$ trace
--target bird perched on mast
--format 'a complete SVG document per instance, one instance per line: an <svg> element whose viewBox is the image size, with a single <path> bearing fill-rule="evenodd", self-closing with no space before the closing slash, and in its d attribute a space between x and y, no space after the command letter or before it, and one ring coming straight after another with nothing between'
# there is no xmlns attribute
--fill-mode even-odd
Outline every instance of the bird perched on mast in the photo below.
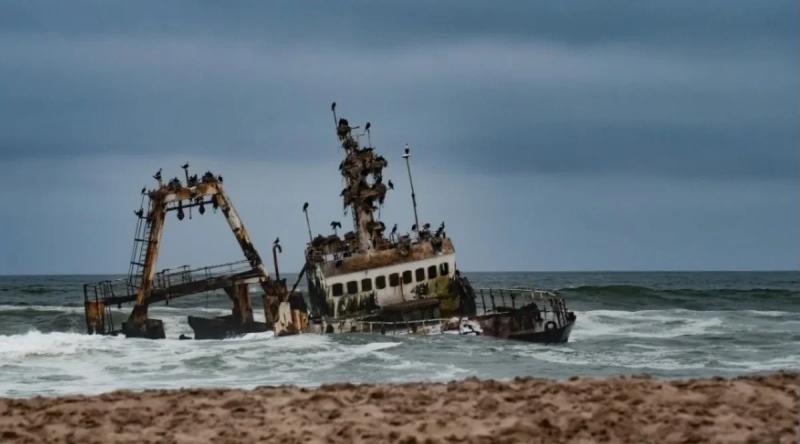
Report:
<svg viewBox="0 0 800 444"><path fill-rule="evenodd" d="M185 172L185 176L187 185L188 187L189 181L189 174L188 172L189 164L188 162L181 166L181 167Z"/></svg>
<svg viewBox="0 0 800 444"><path fill-rule="evenodd" d="M334 230L334 234L338 236L338 232L337 229L340 228L341 228L341 223L338 221L332 221L330 224L331 228Z"/></svg>

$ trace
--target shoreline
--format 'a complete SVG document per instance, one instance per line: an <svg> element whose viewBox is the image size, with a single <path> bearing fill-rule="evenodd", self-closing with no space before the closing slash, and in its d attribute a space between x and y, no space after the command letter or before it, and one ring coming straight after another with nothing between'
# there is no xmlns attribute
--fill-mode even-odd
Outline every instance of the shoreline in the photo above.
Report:
<svg viewBox="0 0 800 444"><path fill-rule="evenodd" d="M565 381L524 377L506 381L469 379L444 383L363 384L326 384L313 389L293 386L269 386L252 389L172 389L135 391L121 390L98 395L20 398L0 398L0 442L250 442L260 440L291 442L600 442L800 442L800 372L780 372L731 378L659 379L649 376L573 377Z"/></svg>

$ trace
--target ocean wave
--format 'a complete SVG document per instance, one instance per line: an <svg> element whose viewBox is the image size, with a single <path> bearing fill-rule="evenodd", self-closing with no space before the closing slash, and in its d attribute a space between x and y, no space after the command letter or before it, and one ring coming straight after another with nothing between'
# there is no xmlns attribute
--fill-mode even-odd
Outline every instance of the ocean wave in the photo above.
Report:
<svg viewBox="0 0 800 444"><path fill-rule="evenodd" d="M655 310L634 311L612 310L596 310L577 313L578 317L571 338L576 341L582 339L613 335L622 336L650 338L668 338L681 336L698 335L708 333L710 329L723 325L723 320L719 317L709 317L685 309Z"/></svg>
<svg viewBox="0 0 800 444"><path fill-rule="evenodd" d="M17 304L2 304L0 307L0 312L5 311L39 311L54 312L83 313L85 309L81 306L51 305L39 305Z"/></svg>
<svg viewBox="0 0 800 444"><path fill-rule="evenodd" d="M660 308L682 308L694 310L740 310L747 309L763 311L800 311L800 290L769 288L751 288L747 289L727 288L706 289L686 288L670 288L664 289L633 285L585 285L581 286L563 288L559 290L569 302L590 308L605 308L640 309L645 307Z"/></svg>
<svg viewBox="0 0 800 444"><path fill-rule="evenodd" d="M717 361L720 365L734 369L742 369L746 371L774 371L786 369L795 369L800 368L800 353L795 355L756 361L741 361L723 360Z"/></svg>
<svg viewBox="0 0 800 444"><path fill-rule="evenodd" d="M0 335L0 362L5 362L17 360L23 360L34 357L59 357L82 354L91 349L103 349L107 350L112 347L111 342L119 343L119 338L108 336L99 336L62 332L41 332L37 330L32 330L24 334L8 335Z"/></svg>
<svg viewBox="0 0 800 444"><path fill-rule="evenodd" d="M690 362L668 356L666 351L628 352L623 352L611 354L590 352L578 353L565 353L554 350L545 350L522 354L528 357L551 363L576 366L613 367L642 370L660 370L669 371L702 369L706 367L706 363L698 362Z"/></svg>

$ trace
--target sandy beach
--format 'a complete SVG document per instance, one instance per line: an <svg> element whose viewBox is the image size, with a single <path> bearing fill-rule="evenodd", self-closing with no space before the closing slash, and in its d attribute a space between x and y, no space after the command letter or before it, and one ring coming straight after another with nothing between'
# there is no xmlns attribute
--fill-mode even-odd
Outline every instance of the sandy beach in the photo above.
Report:
<svg viewBox="0 0 800 444"><path fill-rule="evenodd" d="M0 440L4 442L174 442L178 443L279 441L284 443L315 442L722 442L798 443L800 373L778 373L769 375L721 379L664 380L647 377L573 378L563 381L529 378L502 381L469 379L450 383L368 384L333 384L316 388L282 387L260 387L253 390L215 389L150 390L142 392L118 391L94 396L38 397L26 399L0 399Z"/></svg>

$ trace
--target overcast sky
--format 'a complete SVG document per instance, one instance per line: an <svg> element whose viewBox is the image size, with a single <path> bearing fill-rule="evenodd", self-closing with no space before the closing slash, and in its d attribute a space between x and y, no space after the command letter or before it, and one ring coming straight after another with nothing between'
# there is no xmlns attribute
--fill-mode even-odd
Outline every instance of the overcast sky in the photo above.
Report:
<svg viewBox="0 0 800 444"><path fill-rule="evenodd" d="M421 218L435 225L444 220L456 246L458 266L466 270L641 270L799 269L800 253L798 13L796 1L708 1L406 2L196 2L28 1L0 2L0 274L126 272L141 187L154 185L151 175L160 168L173 177L188 160L196 173L210 169L224 176L226 187L265 259L275 236L283 240L282 270L299 270L307 235L301 205L308 200L313 231L327 233L332 219L351 225L341 210L338 148L328 104L335 99L340 114L359 124L372 121L372 142L390 161L385 175L397 185L381 212L384 222L409 230L413 219L407 180L400 155L404 144L410 142ZM242 258L220 214L183 220L168 219L160 266L213 264Z"/></svg>

